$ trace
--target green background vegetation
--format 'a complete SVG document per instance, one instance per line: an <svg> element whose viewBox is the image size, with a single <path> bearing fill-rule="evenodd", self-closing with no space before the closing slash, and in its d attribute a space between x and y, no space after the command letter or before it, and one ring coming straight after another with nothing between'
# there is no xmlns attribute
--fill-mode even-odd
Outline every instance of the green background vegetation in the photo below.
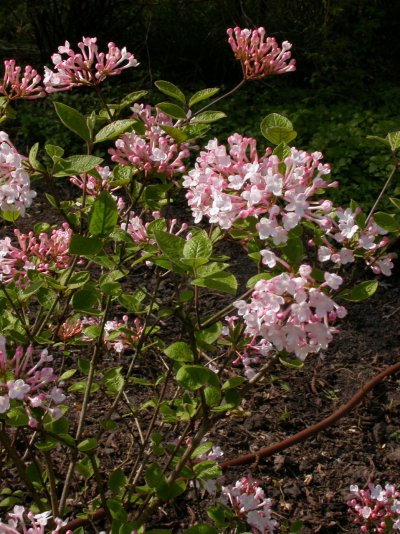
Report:
<svg viewBox="0 0 400 534"><path fill-rule="evenodd" d="M50 65L50 55L67 39L73 48L83 36L97 36L101 49L111 40L133 52L142 65L137 69L130 69L103 86L109 100L137 89L148 89L150 102L156 99L153 82L158 79L168 79L188 92L209 86L221 86L227 90L240 80L241 71L226 42L226 28L232 26L251 27L264 26L278 41L287 40L293 43L293 55L297 61L297 72L250 84L233 98L217 106L229 115L216 129L220 140L234 131L260 138L259 123L266 114L273 112L282 113L291 119L299 135L294 144L301 148L322 151L332 166L333 176L341 182L340 192L333 193L343 202L348 202L350 195L362 204L369 205L384 181L390 162L384 148L365 139L369 134L385 136L387 132L400 129L399 86L400 82L398 24L400 17L400 3L383 0L58 0L2 0L0 4L0 53L3 58L15 57L19 64L30 63L40 71L43 64ZM50 142L64 146L73 140L59 127L50 98L45 101L17 103L18 119L6 126L21 147L25 147L38 140L42 143ZM93 101L91 95L85 89L54 97L84 111Z"/></svg>

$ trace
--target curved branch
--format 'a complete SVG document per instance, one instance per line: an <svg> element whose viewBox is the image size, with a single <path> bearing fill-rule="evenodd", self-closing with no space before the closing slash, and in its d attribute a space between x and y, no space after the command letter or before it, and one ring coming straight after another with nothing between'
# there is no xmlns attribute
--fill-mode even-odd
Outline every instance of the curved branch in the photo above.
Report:
<svg viewBox="0 0 400 534"><path fill-rule="evenodd" d="M350 400L329 416L321 421L279 442L258 450L253 453L245 454L219 464L222 470L226 469L233 466L246 464L257 460L261 458L270 456L305 440L332 425L341 418L350 412L359 404L369 391L385 378L395 373L400 370L400 362L387 368L374 377L368 382L362 386ZM69 530L73 530L92 521L98 520L105 516L105 510L100 508L90 516L90 519L75 519L71 521L60 530L60 534L64 534Z"/></svg>
<svg viewBox="0 0 400 534"><path fill-rule="evenodd" d="M388 376L400 370L400 363L397 363L381 372L361 387L351 399L328 417L317 423L279 442L260 449L256 452L243 455L224 462L219 465L223 469L233 466L240 465L256 461L260 458L267 457L272 455L305 440L332 425L355 408L372 388Z"/></svg>

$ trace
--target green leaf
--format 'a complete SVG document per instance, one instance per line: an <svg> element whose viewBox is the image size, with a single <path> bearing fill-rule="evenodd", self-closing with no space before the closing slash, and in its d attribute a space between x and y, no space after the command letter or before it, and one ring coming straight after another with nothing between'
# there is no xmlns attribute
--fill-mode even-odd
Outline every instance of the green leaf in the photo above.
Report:
<svg viewBox="0 0 400 534"><path fill-rule="evenodd" d="M354 302L358 302L366 299L373 295L376 291L378 286L378 280L370 280L362 282L351 289L340 292L337 296L346 300Z"/></svg>
<svg viewBox="0 0 400 534"><path fill-rule="evenodd" d="M184 109L177 105L169 102L163 102L155 105L157 106L156 107L166 115L175 119L186 119L186 113Z"/></svg>
<svg viewBox="0 0 400 534"><path fill-rule="evenodd" d="M290 120L282 115L276 113L272 113L263 118L260 127L262 132L266 128L277 127L281 127L286 129L293 130L293 125Z"/></svg>
<svg viewBox="0 0 400 534"><path fill-rule="evenodd" d="M277 155L279 159L282 163L283 162L285 158L291 155L291 151L289 146L286 143L282 142L278 146L277 145L273 151L273 155Z"/></svg>
<svg viewBox="0 0 400 534"><path fill-rule="evenodd" d="M6 221L11 222L15 222L20 216L20 211L18 210L15 210L11 211L0 211L0 214L2 218Z"/></svg>
<svg viewBox="0 0 400 534"><path fill-rule="evenodd" d="M55 145L49 144L45 144L45 149L50 158L54 160L55 161L62 157L64 153L64 150L60 147Z"/></svg>
<svg viewBox="0 0 400 534"><path fill-rule="evenodd" d="M209 386L204 389L204 395L207 406L215 406L220 404L222 396L220 387L213 386Z"/></svg>
<svg viewBox="0 0 400 534"><path fill-rule="evenodd" d="M202 443L197 447L195 449L192 453L190 457L192 459L194 459L207 453L211 450L213 445L212 442L204 442L206 443Z"/></svg>
<svg viewBox="0 0 400 534"><path fill-rule="evenodd" d="M205 343L210 345L214 343L220 336L222 329L222 324L219 320L218 322L205 329L195 331L195 335L196 341Z"/></svg>
<svg viewBox="0 0 400 534"><path fill-rule="evenodd" d="M206 277L198 278L194 279L191 283L196 286L203 287L211 289L230 294L235 294L237 290L237 281L233 274L224 271L220 271Z"/></svg>
<svg viewBox="0 0 400 534"><path fill-rule="evenodd" d="M282 143L286 143L287 144L291 142L297 135L295 131L280 127L273 127L264 129L262 132L265 138L272 143L278 145Z"/></svg>
<svg viewBox="0 0 400 534"><path fill-rule="evenodd" d="M386 146L390 146L390 144L387 138L386 139L378 136L370 135L365 137L367 138L366 139L373 141L375 141L385 145Z"/></svg>
<svg viewBox="0 0 400 534"><path fill-rule="evenodd" d="M242 384L242 383L247 381L246 378L240 376L236 376L230 379L229 379L222 385L222 389L223 391L236 388L237 387Z"/></svg>
<svg viewBox="0 0 400 534"><path fill-rule="evenodd" d="M218 530L214 527L210 525L206 524L198 524L188 529L184 530L184 534L218 534Z"/></svg>
<svg viewBox="0 0 400 534"><path fill-rule="evenodd" d="M13 496L9 496L7 497L6 497L0 501L0 507L10 507L15 505L21 503L21 498Z"/></svg>
<svg viewBox="0 0 400 534"><path fill-rule="evenodd" d="M158 484L156 488L156 492L158 497L162 500L166 501L175 499L175 498L183 493L186 489L187 485L186 481L182 480L178 480L169 484L163 481Z"/></svg>
<svg viewBox="0 0 400 534"><path fill-rule="evenodd" d="M392 132L388 133L387 138L389 143L392 150L392 151L396 151L400 146L400 131L394 131L396 132Z"/></svg>
<svg viewBox="0 0 400 534"><path fill-rule="evenodd" d="M186 99L185 96L181 90L176 86L170 82L162 80L159 80L154 83L159 90L159 91L184 104L186 103Z"/></svg>
<svg viewBox="0 0 400 534"><path fill-rule="evenodd" d="M97 254L101 249L103 245L101 239L93 237L85 237L77 234L73 234L70 241L68 252L71 254L89 256Z"/></svg>
<svg viewBox="0 0 400 534"><path fill-rule="evenodd" d="M195 391L201 387L211 382L215 384L216 375L210 370L200 365L183 365L178 371L176 377L177 382L183 387L191 391Z"/></svg>
<svg viewBox="0 0 400 534"><path fill-rule="evenodd" d="M78 450L81 452L88 452L93 450L97 448L97 440L94 438L87 438L80 442L77 446Z"/></svg>
<svg viewBox="0 0 400 534"><path fill-rule="evenodd" d="M161 481L165 480L165 476L163 475L161 467L156 463L152 463L147 466L146 471L144 477L147 484L150 488L156 488Z"/></svg>
<svg viewBox="0 0 400 534"><path fill-rule="evenodd" d="M165 254L172 262L186 269L186 267L179 260L183 255L183 249L186 241L180 237L166 232L155 230L154 235L161 252Z"/></svg>
<svg viewBox="0 0 400 534"><path fill-rule="evenodd" d="M84 116L80 112L73 108L59 102L54 102L55 110L61 121L65 126L75 133L80 137L86 142L90 142L90 132L88 127Z"/></svg>
<svg viewBox="0 0 400 534"><path fill-rule="evenodd" d="M219 92L220 88L208 88L197 91L195 94L193 94L189 101L189 107L191 107L200 102L208 99L215 95L215 94Z"/></svg>
<svg viewBox="0 0 400 534"><path fill-rule="evenodd" d="M183 249L183 258L188 259L199 259L197 258L208 260L212 253L212 244L210 240L206 235L201 234L197 234L190 239L185 242Z"/></svg>
<svg viewBox="0 0 400 534"><path fill-rule="evenodd" d="M39 148L39 143L35 143L31 148L29 152L29 156L28 158L30 165L35 169L43 170L43 167L39 161L37 160L37 156Z"/></svg>
<svg viewBox="0 0 400 534"><path fill-rule="evenodd" d="M27 426L29 420L27 415L25 411L21 405L16 407L12 408L7 411L7 419L6 424L13 427L18 427Z"/></svg>
<svg viewBox="0 0 400 534"><path fill-rule="evenodd" d="M118 219L118 211L116 203L109 192L104 189L96 199L91 209L89 217L89 232L93 235L99 237L108 237L114 229Z"/></svg>
<svg viewBox="0 0 400 534"><path fill-rule="evenodd" d="M70 369L66 371L59 377L59 381L63 381L67 380L73 376L78 371L75 369Z"/></svg>
<svg viewBox="0 0 400 534"><path fill-rule="evenodd" d="M119 468L112 472L110 476L108 481L108 485L110 489L114 495L119 496L125 488L128 480L122 470Z"/></svg>
<svg viewBox="0 0 400 534"><path fill-rule="evenodd" d="M102 381L106 388L109 393L116 394L120 392L124 388L125 380L121 373L123 367L116 367L105 372Z"/></svg>
<svg viewBox="0 0 400 534"><path fill-rule="evenodd" d="M260 127L261 132L265 138L274 144L279 145L282 143L288 143L296 137L297 133L293 130L293 126L290 120L283 116L276 113L272 113L265 117L262 121Z"/></svg>
<svg viewBox="0 0 400 534"><path fill-rule="evenodd" d="M56 163L54 170L54 177L61 177L68 176L76 174L86 173L94 169L97 165L101 165L103 159L95 156L87 155L75 155L61 160Z"/></svg>
<svg viewBox="0 0 400 534"><path fill-rule="evenodd" d="M107 507L113 519L116 520L123 522L126 522L127 516L127 514L120 500L114 499L108 499L107 502Z"/></svg>
<svg viewBox="0 0 400 534"><path fill-rule="evenodd" d="M160 125L161 129L164 131L179 143L182 143L188 140L188 136L187 135L182 128L179 128L168 125Z"/></svg>
<svg viewBox="0 0 400 534"><path fill-rule="evenodd" d="M183 342L175 342L165 349L164 352L169 358L175 361L182 362L192 362L194 358L192 351L187 343Z"/></svg>
<svg viewBox="0 0 400 534"><path fill-rule="evenodd" d="M86 389L87 385L87 381L78 381L80 382L76 382L69 387L68 390L70 392L84 393ZM99 390L99 385L95 383L93 383L90 389L90 393L92 394Z"/></svg>
<svg viewBox="0 0 400 534"><path fill-rule="evenodd" d="M280 362L285 366L292 369L300 369L304 367L304 362L298 359L285 356L280 356L282 357L279 357Z"/></svg>
<svg viewBox="0 0 400 534"><path fill-rule="evenodd" d="M400 211L400 199L398 198L390 197L389 199L391 203L395 206L396 209Z"/></svg>
<svg viewBox="0 0 400 534"><path fill-rule="evenodd" d="M123 120L118 120L107 125L102 128L95 136L94 143L98 143L113 139L119 136L125 132L133 127L138 121L131 119L125 119Z"/></svg>
<svg viewBox="0 0 400 534"><path fill-rule="evenodd" d="M124 109L124 108L129 106L133 103L141 99L142 97L147 95L149 91L143 90L139 90L141 91L135 91L130 93L124 97L121 101L119 105L119 109Z"/></svg>
<svg viewBox="0 0 400 534"><path fill-rule="evenodd" d="M98 305L99 299L97 293L90 289L81 289L74 294L72 298L72 306L74 310L81 311L85 312L92 311L92 309Z"/></svg>
<svg viewBox="0 0 400 534"><path fill-rule="evenodd" d="M271 278L273 276L269 273L259 273L255 275L249 278L249 279L246 283L246 288L249 289L253 288L258 281L261 280L267 280Z"/></svg>
<svg viewBox="0 0 400 534"><path fill-rule="evenodd" d="M35 443L35 446L38 450L46 452L51 450L56 446L58 442L56 438L48 436L46 438L39 442Z"/></svg>
<svg viewBox="0 0 400 534"><path fill-rule="evenodd" d="M373 215L374 222L383 229L389 232L397 232L400 228L399 224L393 215L386 213L378 212Z"/></svg>
<svg viewBox="0 0 400 534"><path fill-rule="evenodd" d="M90 273L85 271L80 271L82 272L73 273L75 274L71 275L67 283L68 290L69 289L76 289L83 286L84 285L89 281L90 277ZM64 284L64 277L61 277L60 282ZM67 277L67 272L66 275Z"/></svg>
<svg viewBox="0 0 400 534"><path fill-rule="evenodd" d="M192 124L209 124L217 121L221 119L226 117L226 114L224 112L216 111L206 111L200 113L192 118L190 122Z"/></svg>
<svg viewBox="0 0 400 534"><path fill-rule="evenodd" d="M193 469L197 477L202 480L209 480L218 478L221 474L221 469L215 462L208 460L195 464Z"/></svg>
<svg viewBox="0 0 400 534"><path fill-rule="evenodd" d="M238 391L234 389L230 389L225 392L223 402L221 405L213 407L212 410L214 412L224 412L232 409L240 405L241 401L241 397Z"/></svg>

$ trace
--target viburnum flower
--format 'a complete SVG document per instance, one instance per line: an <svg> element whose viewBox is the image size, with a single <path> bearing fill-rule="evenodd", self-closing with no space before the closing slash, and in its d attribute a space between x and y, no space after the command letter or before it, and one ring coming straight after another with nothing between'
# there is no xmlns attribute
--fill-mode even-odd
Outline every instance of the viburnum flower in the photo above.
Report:
<svg viewBox="0 0 400 534"><path fill-rule="evenodd" d="M250 367L250 363L258 363L257 356L265 356L275 352L284 350L290 353L294 353L299 360L304 360L308 354L317 353L322 349L326 349L332 338L332 334L338 331L330 325L338 318L343 318L346 314L346 309L338 305L325 293L324 289L328 288L336 290L343 281L341 277L333 273L325 273L325 282L321 284L317 283L311 276L311 267L307 265L302 265L297 276L291 273L283 273L268 280L259 280L255 285L249 302L242 300L233 302L239 316L243 317L245 325L245 333L251 337L248 349L256 352L256 361L248 360L249 356L247 349L235 362L244 364L247 377L251 377L254 372Z"/></svg>
<svg viewBox="0 0 400 534"><path fill-rule="evenodd" d="M126 208L125 202L122 197L111 194L114 192L122 188L119 186L111 186L112 172L108 166L102 167L97 165L91 174L81 174L77 176L72 176L69 178L71 183L75 185L80 189L85 192L86 195L92 197L96 197L104 190L109 191L116 202L118 211L121 212Z"/></svg>
<svg viewBox="0 0 400 534"><path fill-rule="evenodd" d="M33 199L37 194L30 189L30 181L29 176L22 164L27 158L19 154L6 133L2 131L0 134L0 210L16 212L23 216L26 208L30 207Z"/></svg>
<svg viewBox="0 0 400 534"><path fill-rule="evenodd" d="M133 322L133 326L129 325L129 317L124 315L121 322L117 319L106 321L104 328L103 339L103 343L108 349L112 349L119 354L134 346L142 333L143 329L139 319L135 318ZM59 337L64 340L78 335L79 341L90 342L94 339L85 335L85 328L93 326L99 327L100 323L97 317L83 317L80 319L75 317L66 321L61 326L58 332Z"/></svg>
<svg viewBox="0 0 400 534"><path fill-rule="evenodd" d="M15 59L4 60L4 72L2 81L0 83L0 93L7 97L9 100L24 99L35 99L45 97L46 95L44 88L40 85L41 77L34 68L29 65L24 67L24 72L21 80L21 73L22 69L20 66L16 66Z"/></svg>
<svg viewBox="0 0 400 534"><path fill-rule="evenodd" d="M61 227L51 231L51 233L41 232L37 238L31 231L27 234L23 234L17 229L13 230L18 242L15 246L9 237L0 240L0 281L7 283L14 281L20 285L27 283L27 270L35 270L46 274L53 270L56 271L67 268L71 260L71 256L68 251L72 230L67 223L63 223Z"/></svg>
<svg viewBox="0 0 400 534"><path fill-rule="evenodd" d="M228 503L235 513L237 518L242 521L246 521L254 534L269 534L273 533L277 525L276 521L272 519L271 503L271 499L267 499L263 490L251 476L240 478L235 484L222 487L222 498L224 502Z"/></svg>
<svg viewBox="0 0 400 534"><path fill-rule="evenodd" d="M134 132L123 134L115 143L116 148L109 149L112 161L124 165L129 165L148 174L165 174L169 179L176 173L183 173L187 169L183 160L190 156L189 147L188 143L178 143L162 129L162 125L174 126L172 119L157 109L153 110L151 106L145 106L137 104L132 107L133 114L132 117L140 120L144 123L145 135L140 135Z"/></svg>
<svg viewBox="0 0 400 534"><path fill-rule="evenodd" d="M228 138L229 150L223 145L219 145L216 139L210 141L196 160L195 168L184 176L183 186L188 189L186 196L196 223L200 222L204 216L224 229L230 229L236 220L252 216L258 219L257 229L261 239L271 239L276 246L288 240L288 232L305 219L323 226L328 219L327 215L333 207L328 201L312 200L317 191L336 184L325 181L324 177L330 173L329 165L321 163L322 153L316 152L309 154L291 147L291 153L282 163L276 155L272 155L269 147L260 158L257 153L256 140L251 138L245 138L236 133Z"/></svg>
<svg viewBox="0 0 400 534"><path fill-rule="evenodd" d="M58 518L53 518L50 511L34 514L30 511L26 511L24 507L19 505L15 505L12 512L8 512L8 520L5 524L0 518L0 532L3 534L45 534L45 528L49 520L51 520L55 523L56 527L55 529L51 529L51 534L54 534L68 523ZM68 530L64 534L72 534L72 531Z"/></svg>
<svg viewBox="0 0 400 534"><path fill-rule="evenodd" d="M61 388L56 385L57 378L52 367L45 366L54 359L46 349L42 350L38 360L34 361L34 353L31 345L25 350L19 345L11 358L7 358L5 338L0 335L0 413L6 413L17 400L21 403L28 417L28 425L33 428L37 426L37 420L31 409L40 408L46 412L55 420L63 416L57 405L63 402L66 398Z"/></svg>
<svg viewBox="0 0 400 534"><path fill-rule="evenodd" d="M387 528L395 530L400 530L400 489L393 485L387 483L383 489L381 485L375 485L371 483L368 485L368 489L360 490L357 485L350 485L350 491L354 496L346 503L349 507L348 512L352 518L352 522L360 526L361 532L375 532L382 534L388 531Z"/></svg>
<svg viewBox="0 0 400 534"><path fill-rule="evenodd" d="M221 461L224 454L223 450L218 446L213 446L206 437L203 437L200 442L200 446L207 444L208 445L208 449L195 458L191 458L191 467L201 462L208 461L214 462L217 464ZM211 474L209 479L208 477L191 481L190 485L193 487L200 487L205 490L211 495L215 495L223 480L223 476L217 475L217 476ZM188 448L192 442L192 437L187 437L184 442Z"/></svg>
<svg viewBox="0 0 400 534"><path fill-rule="evenodd" d="M133 212L130 212L128 225L126 222L121 223L121 228L127 232L135 244L142 244L146 243L151 244L155 244L156 240L148 235L147 230L148 226L155 220L160 220L160 213L156 211L152 213L153 221L144 222L142 218ZM180 235L188 229L188 223L183 223L179 226L177 226L177 219L169 219L165 221L165 231L171 234Z"/></svg>
<svg viewBox="0 0 400 534"><path fill-rule="evenodd" d="M357 256L362 258L375 274L383 274L389 277L394 266L392 262L393 254L382 254L382 250L389 242L387 231L379 227L371 217L366 227L362 228L360 221L357 225L357 217L362 211L358 209L354 212L349 209L338 208L329 213L329 223L324 225L326 229L322 238L323 244L318 249L318 259L322 262L331 261L338 266L349 264L354 262Z"/></svg>
<svg viewBox="0 0 400 534"><path fill-rule="evenodd" d="M282 74L288 72L292 72L296 69L295 64L295 60L291 59L291 54L290 50L292 46L288 41L284 41L281 49L278 45L274 37L266 37L266 30L262 27L253 30L236 27L227 29L229 37L228 41L235 56L241 63L244 78L247 80L253 80L260 79L273 74Z"/></svg>
<svg viewBox="0 0 400 534"><path fill-rule="evenodd" d="M131 67L135 67L139 65L133 54L127 51L125 47L120 49L112 42L108 43L108 53L98 52L97 38L87 38L83 37L83 41L78 43L79 53L75 53L70 47L70 44L67 40L64 45L58 47L58 53L53 54L51 57L54 67L53 71L46 66L44 80L45 88L48 93L67 90L77 86L93 86L97 85L103 81L109 76L118 75L125 69Z"/></svg>

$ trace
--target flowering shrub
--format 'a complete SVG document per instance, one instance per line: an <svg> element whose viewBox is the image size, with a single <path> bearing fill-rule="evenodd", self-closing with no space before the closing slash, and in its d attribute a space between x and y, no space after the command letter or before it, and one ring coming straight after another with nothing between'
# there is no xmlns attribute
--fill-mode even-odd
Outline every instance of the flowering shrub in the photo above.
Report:
<svg viewBox="0 0 400 534"><path fill-rule="evenodd" d="M30 189L30 181L28 173L24 168L23 163L26 159L18 153L16 149L5 132L0 132L0 209L3 213L3 216L9 212L13 215L25 215L25 208L29 208L36 193Z"/></svg>
<svg viewBox="0 0 400 534"><path fill-rule="evenodd" d="M13 509L0 531L43 532L50 517L69 517L83 524L101 519L107 531L123 533L143 532L157 520L156 509L188 491L217 493L220 485L222 496L207 512L210 523L185 524L187 534L214 534L219 531L244 532L246 522L254 533L272 533L278 526L270 500L250 476L222 485L221 449L207 439L221 420L231 418L253 386L282 364L299 368L328 346L346 313L343 300L360 301L375 293L377 280L358 281L355 267L367 265L376 274L390 275L395 255L387 250L400 231L396 216L371 210L366 218L358 206L337 207L326 197L337 184L329 180L330 168L318 151L310 154L291 145L297 134L288 118L273 113L262 119L261 130L270 147L259 149L255 140L234 132L226 144L204 139L213 123L225 115L211 108L220 98L217 88L206 88L188 96L172 83L160 79L155 86L169 100L151 105L139 102L147 92L132 92L117 103L105 101L99 86L105 79L139 64L132 54L110 42L106 53L99 52L95 38L83 38L76 53L67 42L52 56L53 70L46 67L43 82L48 94L84 86L95 89L101 107L86 114L56 101L55 109L60 121L86 144L82 153L64 157L64 147L33 145L27 157L21 156L3 131L0 140L0 215L11 224L25 214L36 195L30 188L30 178L49 184L65 180L74 185L71 199L57 196L56 186L45 197L60 218L54 225L42 221L26 232L16 228L0 239L0 442L20 480L15 486L6 470ZM243 79L228 95L252 80L295 70L287 41L280 46L261 28L256 30L228 29L230 45L243 70ZM28 66L23 77L13 60L7 60L1 91L2 121L16 98L35 99L44 96L39 75ZM220 244L225 240L237 240L252 263L244 294L237 296L238 283ZM385 507L372 508L365 499L376 498L359 492L351 507L358 518L375 519ZM398 166L399 136L389 134L386 142L394 161L393 176ZM187 221L177 193L183 189L195 222ZM123 435L128 445L114 457L114 437ZM211 294L216 294L212 308L203 305ZM70 528L54 518L55 530ZM392 517L398 502L390 501ZM27 513L20 503L33 505ZM25 486L26 495L21 499L20 486ZM191 165L200 145L205 146Z"/></svg>
<svg viewBox="0 0 400 534"><path fill-rule="evenodd" d="M361 532L372 532L383 533L389 530L400 530L400 491L393 485L387 483L383 489L381 485L369 484L368 489L362 490L356 485L350 486L350 490L353 496L347 503L349 507L348 512L352 518L353 523L360 525Z"/></svg>

